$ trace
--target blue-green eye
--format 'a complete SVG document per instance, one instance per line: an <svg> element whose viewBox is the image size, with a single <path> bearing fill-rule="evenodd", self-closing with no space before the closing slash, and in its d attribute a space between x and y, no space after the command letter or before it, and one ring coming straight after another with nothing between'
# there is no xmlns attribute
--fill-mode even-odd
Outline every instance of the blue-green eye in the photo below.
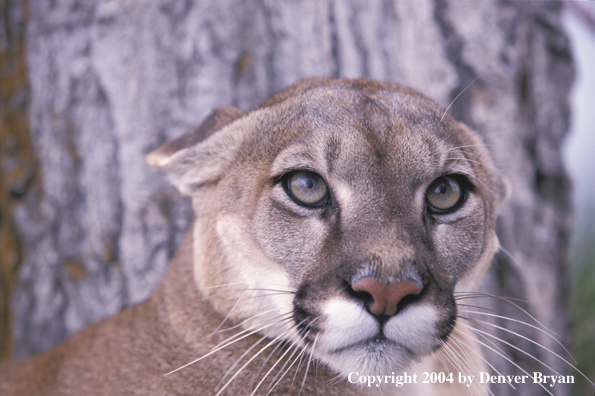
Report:
<svg viewBox="0 0 595 396"><path fill-rule="evenodd" d="M432 182L426 192L426 202L429 211L438 214L442 214L450 212L457 209L464 201L465 194L455 177L441 176Z"/></svg>
<svg viewBox="0 0 595 396"><path fill-rule="evenodd" d="M311 207L323 206L328 202L329 194L329 190L324 180L317 174L309 171L301 170L290 173L287 177L285 186L288 193L298 204Z"/></svg>

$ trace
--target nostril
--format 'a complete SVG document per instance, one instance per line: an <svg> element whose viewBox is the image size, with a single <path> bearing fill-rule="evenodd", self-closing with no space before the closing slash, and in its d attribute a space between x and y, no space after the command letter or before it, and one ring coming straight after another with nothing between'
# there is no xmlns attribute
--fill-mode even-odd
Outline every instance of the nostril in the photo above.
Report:
<svg viewBox="0 0 595 396"><path fill-rule="evenodd" d="M365 303L372 314L390 316L395 315L400 304L400 302L404 302L421 293L423 287L413 280L406 280L393 283L386 283L371 277L367 277L354 282L351 286L353 296L361 300Z"/></svg>
<svg viewBox="0 0 595 396"><path fill-rule="evenodd" d="M372 305L373 304L375 300L373 296L373 295L368 292L364 291L356 291L352 289L351 290L351 296L358 300L362 301L364 302L366 306Z"/></svg>

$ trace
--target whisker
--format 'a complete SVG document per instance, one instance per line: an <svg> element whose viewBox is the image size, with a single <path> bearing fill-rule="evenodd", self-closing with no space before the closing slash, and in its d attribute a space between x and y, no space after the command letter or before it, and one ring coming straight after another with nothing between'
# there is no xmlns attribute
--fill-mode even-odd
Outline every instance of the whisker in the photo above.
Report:
<svg viewBox="0 0 595 396"><path fill-rule="evenodd" d="M259 344L267 338L267 336L263 336L242 354L228 369L224 374L215 388L217 389L225 380L228 376L244 357L249 353Z"/></svg>
<svg viewBox="0 0 595 396"><path fill-rule="evenodd" d="M254 326L250 326L250 327L239 332L233 335L232 335L225 340L213 347L213 349L217 348L222 345L240 336L245 333L250 332L258 326L258 325ZM290 311L289 313L281 314L273 318L271 318L271 320L275 320L279 318L283 318L275 322L276 324L291 320L293 315Z"/></svg>
<svg viewBox="0 0 595 396"><path fill-rule="evenodd" d="M258 289L246 288L244 289L232 289L213 294L206 296L204 296L199 300L204 301L209 300L216 297L232 293L239 292L244 292L244 294L249 291L269 291L272 293L265 294L261 294L255 295L250 297L250 299L268 296L274 295L285 294L295 294L295 291L290 291L271 289ZM243 300L247 302L247 299Z"/></svg>
<svg viewBox="0 0 595 396"><path fill-rule="evenodd" d="M485 340L487 341L499 351L503 354L510 358L510 356L497 344L491 340ZM471 321L471 318L467 318L459 315L457 315L457 318L462 319L469 321ZM484 326L480 324L475 322L475 325L478 327L482 328L487 331L488 329Z"/></svg>
<svg viewBox="0 0 595 396"><path fill-rule="evenodd" d="M252 291L264 291L275 292L279 294L296 294L296 290L285 290L266 288L249 288L245 290Z"/></svg>
<svg viewBox="0 0 595 396"><path fill-rule="evenodd" d="M542 327L545 331L549 332L553 335L559 337L559 335L551 330L549 328L539 321L527 311L510 300L514 300L521 301L527 303L526 301L520 299L516 299L508 297L505 297L488 294L481 293L477 292L475 297L482 297L482 298L486 297L498 299L507 303L515 307L521 311ZM505 317L502 318L506 319Z"/></svg>
<svg viewBox="0 0 595 396"><path fill-rule="evenodd" d="M498 311L483 307L477 305L469 304L465 304L457 303L457 306L460 307L467 307L471 308L482 309L489 312L496 314L498 313ZM456 298L455 299L456 301Z"/></svg>
<svg viewBox="0 0 595 396"><path fill-rule="evenodd" d="M463 363L462 358L454 349L453 347L444 342L445 341L440 340L443 347L446 353L447 352L451 356L451 360L459 371L460 372L467 373L470 372L464 368L469 368L469 366ZM456 344L455 340L451 338L452 344ZM474 386L479 386L475 384L474 384ZM471 390L470 388L470 392L471 394Z"/></svg>
<svg viewBox="0 0 595 396"><path fill-rule="evenodd" d="M453 343L453 351L454 348L458 349L461 359L468 371L476 374L476 376L479 372L475 364L470 357L466 350L461 345L460 338L456 335L454 333L452 339ZM474 386L481 391L482 389L477 382L474 382L473 385Z"/></svg>
<svg viewBox="0 0 595 396"><path fill-rule="evenodd" d="M511 260L515 267L516 268L523 273L524 276L527 276L525 269L521 264L508 250L501 246L498 248L504 253L505 253L507 257Z"/></svg>
<svg viewBox="0 0 595 396"><path fill-rule="evenodd" d="M436 351L436 354L442 365L449 375L451 373L450 366L449 368L444 359L442 347ZM442 346L443 346L443 341L438 338L435 338L436 341Z"/></svg>
<svg viewBox="0 0 595 396"><path fill-rule="evenodd" d="M300 389L298 396L300 396L303 390L307 376L309 369L310 363L312 362L312 358L314 353L315 346L319 335L320 334L319 332L316 336L309 354L309 357L304 376Z"/></svg>
<svg viewBox="0 0 595 396"><path fill-rule="evenodd" d="M485 312L472 311L468 310L460 310L461 312L465 312L470 313L487 316L498 318L518 323L528 327L532 328L541 332L549 337L555 341L558 345L564 349L564 350L576 364L577 363L573 356L561 342L554 336L556 334L547 329L545 330L539 327L530 324L523 321L512 318L506 317L501 315L485 313Z"/></svg>
<svg viewBox="0 0 595 396"><path fill-rule="evenodd" d="M262 348L255 354L236 372L227 382L217 393L215 396L219 396L240 373L258 356L265 350L270 346L277 342L281 338L286 335L286 331L280 335L276 337L270 342L265 346Z"/></svg>
<svg viewBox="0 0 595 396"><path fill-rule="evenodd" d="M473 330L473 331L482 333L515 349L542 364L543 366L548 368L558 375L562 375L551 367L547 365L547 364L531 354L517 347L503 339L496 336L485 331L474 328L465 324L461 323L463 325ZM472 320L474 319L465 318L468 320ZM546 350L548 348L542 347ZM549 351L552 353L554 352Z"/></svg>
<svg viewBox="0 0 595 396"><path fill-rule="evenodd" d="M235 326L220 330L216 332L211 333L211 336L214 335L222 333L227 331L232 330L241 326L247 322L259 316L265 315L265 314L276 311L276 307L275 309L268 310L252 316L252 317L246 319L240 323L236 325ZM283 314L286 315L288 314Z"/></svg>
<svg viewBox="0 0 595 396"><path fill-rule="evenodd" d="M266 325L243 336L220 347L215 349L208 353L176 369L165 374L164 376L168 376L193 364L215 353L220 350L225 348L243 339L264 329L272 326L277 324L281 322L286 319L284 319Z"/></svg>
<svg viewBox="0 0 595 396"><path fill-rule="evenodd" d="M305 352L304 348L301 351L295 359L289 366L285 371L283 371L285 366L285 364L283 367L275 378L276 379L279 374L283 373L270 389L268 391L267 395L269 395L282 380L285 376L286 375ZM293 386L293 380L292 382L291 386L292 384ZM293 358L293 353L292 356Z"/></svg>
<svg viewBox="0 0 595 396"><path fill-rule="evenodd" d="M286 347L290 348L294 346L288 341L290 340L282 340L282 341L278 343L275 347L269 354L254 377L257 378L261 375L260 374L270 359L275 353L278 349L282 349Z"/></svg>
<svg viewBox="0 0 595 396"><path fill-rule="evenodd" d="M560 336L551 330L545 325L539 321L527 311L518 305L511 301L512 298L498 296L480 293L477 293L477 297L483 297L481 298L488 297L498 299L507 303L515 307L521 311L535 322L540 325L543 330L548 332L555 336L559 337ZM519 301L526 302L526 301L515 299ZM506 317L502 317L503 319L507 319Z"/></svg>
<svg viewBox="0 0 595 396"><path fill-rule="evenodd" d="M214 286L200 287L193 290L206 290L210 289L226 287L238 285L247 285L247 283L245 282L238 282L234 283L231 283Z"/></svg>
<svg viewBox="0 0 595 396"><path fill-rule="evenodd" d="M491 191L491 189L480 179L474 175L469 173L465 173L463 172L462 174L476 180L484 186L492 196L492 197L496 198L495 194Z"/></svg>
<svg viewBox="0 0 595 396"><path fill-rule="evenodd" d="M449 105L445 111L440 119L439 123L441 122L451 107L462 94L473 84L481 77L481 75L476 78L463 89L453 100Z"/></svg>
<svg viewBox="0 0 595 396"><path fill-rule="evenodd" d="M284 377L286 373L276 382L275 382L281 373L285 370L285 368L293 356L293 353L288 360L279 371L267 389L269 394L275 386L276 387L280 380ZM300 334L304 332L303 329L299 335L303 337L299 342L299 347L302 348L302 345L306 346L305 339L310 332L311 331L307 330L304 335ZM307 326L311 326L315 321L319 319L319 317L315 317ZM304 319L304 320L297 324L296 327L304 323L308 319ZM295 379L295 375L291 385L292 386ZM299 369L299 367L295 374L296 376ZM291 369L291 365L288 369ZM305 346L303 350L305 351ZM293 365L295 363L295 362L291 364ZM299 357L301 354L297 356Z"/></svg>
<svg viewBox="0 0 595 396"><path fill-rule="evenodd" d="M486 344L478 340L475 340L479 343L485 347L491 350L495 353L502 357L510 363L516 367L528 376L532 376L528 372L521 367L506 355L501 353L490 347ZM484 335L480 333L485 333L478 330L470 326L465 325L461 322L458 322L467 327L477 334L483 338L487 340L488 338ZM552 396L554 396L542 383L538 383L546 392Z"/></svg>
<svg viewBox="0 0 595 396"><path fill-rule="evenodd" d="M468 365L473 371L477 376L480 372L468 353L469 350L471 350L477 354L481 359L485 363L487 363L485 358L474 350L466 343L462 339L462 334L452 334L454 343L465 356L465 357L470 364ZM494 396L492 391L490 390L488 385L487 390L490 395ZM476 386L481 390L484 390L476 383L472 383ZM461 344L467 348L463 349L461 346ZM482 393L487 394L485 391Z"/></svg>
<svg viewBox="0 0 595 396"><path fill-rule="evenodd" d="M456 369L460 372L467 373L460 359L457 355L452 347L444 342L445 341L440 340L444 351L450 356L450 360L454 365ZM469 392L471 395L471 390L469 387ZM447 358L448 360L448 355Z"/></svg>
<svg viewBox="0 0 595 396"><path fill-rule="evenodd" d="M290 345L283 355L277 360L256 386L251 394L251 396L253 396L261 385L272 371L283 359L293 348L293 352L289 359L296 353L299 348L295 345Z"/></svg>
<svg viewBox="0 0 595 396"><path fill-rule="evenodd" d="M199 291L213 289L226 287L238 285L248 285L248 283L246 282L237 282L235 283L231 283L214 286L201 287L193 289ZM240 291L238 290L244 291L248 290L261 291L274 291L288 293L294 293L297 291L293 290L285 290L265 288L251 288L239 289L235 288L231 290L234 291Z"/></svg>
<svg viewBox="0 0 595 396"><path fill-rule="evenodd" d="M494 327L502 330L509 333L528 341L544 349L560 359L571 367L575 370L591 383L591 385L595 386L595 384L583 373L576 367L571 363L555 352L543 345L531 339L511 330L502 327L482 320L476 319L467 318L467 320L471 320L475 322L480 322ZM544 333L549 336L561 346L566 350L560 341L559 341L545 332ZM540 331L541 329L536 328Z"/></svg>
<svg viewBox="0 0 595 396"><path fill-rule="evenodd" d="M459 150L463 148L472 147L491 147L494 145L486 144L475 144L473 145L462 145L453 147L446 150L445 151L445 152L449 152ZM474 154L470 153L467 154L470 154L475 156ZM467 153L467 152L465 150L465 153Z"/></svg>
<svg viewBox="0 0 595 396"><path fill-rule="evenodd" d="M276 385L278 383L276 382L279 377L284 371L286 366L291 363L290 362L293 357L302 346L303 344L303 340L298 340L298 344L294 345L291 346L296 348L289 358L288 358L280 369L272 380L268 387L267 388L267 394L269 394ZM292 336L293 339L296 335L299 335L299 331ZM300 322L300 324L304 322L306 319L304 321ZM294 328L297 328L297 324L296 327Z"/></svg>
<svg viewBox="0 0 595 396"><path fill-rule="evenodd" d="M292 389L296 379L299 372L303 366L303 361L304 357L308 354L305 348L304 348L300 354L296 359L296 362L299 357L299 361L298 363L291 383L289 389ZM301 394L301 389L298 395Z"/></svg>
<svg viewBox="0 0 595 396"><path fill-rule="evenodd" d="M206 296L205 297L203 293L203 297L199 300L201 301L204 301L212 299L212 298L224 295L233 293L239 291L238 289L232 289L230 290L224 291L213 294Z"/></svg>
<svg viewBox="0 0 595 396"><path fill-rule="evenodd" d="M268 337L264 336L258 341L254 344L238 358L234 364L228 369L219 382L216 387L217 388L222 384L225 379L229 374L245 356L249 353L262 341ZM281 334L280 336L284 336L288 334L290 332L291 328ZM277 343L275 350L282 344L282 340ZM267 358L267 362L271 355L269 353L269 357Z"/></svg>
<svg viewBox="0 0 595 396"><path fill-rule="evenodd" d="M325 380L325 385L328 387L334 386L335 385L342 381L343 377L341 374L338 374L338 375L326 381Z"/></svg>
<svg viewBox="0 0 595 396"><path fill-rule="evenodd" d="M246 291L244 291L240 296L236 302L232 307L220 324L217 327L210 335L211 336L219 330L227 320L240 302L243 297L246 293Z"/></svg>
<svg viewBox="0 0 595 396"><path fill-rule="evenodd" d="M488 297L495 298L503 300L507 302L516 301L528 304L528 301L525 300L520 298L510 297L499 296L486 293L476 292L454 292L453 294L457 295L458 296L454 298L456 299L465 299L479 297Z"/></svg>
<svg viewBox="0 0 595 396"><path fill-rule="evenodd" d="M501 173L503 173L503 171L496 167L496 166L484 163L484 162L473 160L466 158L457 158L447 157L449 158L445 158L445 160L459 161L463 161L472 162L491 168Z"/></svg>

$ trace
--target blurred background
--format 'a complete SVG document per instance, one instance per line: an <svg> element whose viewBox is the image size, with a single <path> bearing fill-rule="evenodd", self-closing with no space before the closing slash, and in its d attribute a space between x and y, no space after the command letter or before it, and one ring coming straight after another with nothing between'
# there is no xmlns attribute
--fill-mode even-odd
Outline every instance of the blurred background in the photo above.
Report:
<svg viewBox="0 0 595 396"><path fill-rule="evenodd" d="M501 210L497 232L507 253L498 254L482 285L482 292L526 300L526 309L572 347L581 370L595 379L595 262L593 256L594 140L593 32L595 2L578 1L426 0L283 0L0 0L0 360L23 357L46 350L84 327L146 298L157 284L193 215L190 206L166 181L165 177L144 164L144 155L202 120L215 107L232 105L247 110L294 81L311 76L365 77L412 86L434 99L454 116L479 132L490 146L498 167L511 182L513 194ZM494 326L493 337L512 343L558 371L579 376L553 355ZM563 350L540 332L495 318L489 324L521 333L563 356ZM487 308L517 320L529 320L520 311L498 299L483 299ZM548 371L539 363L504 343L503 348L526 371ZM531 396L547 394L541 387L529 385L521 389L495 388L497 396ZM555 395L592 395L584 379L576 379L583 389L555 388ZM516 367L497 355L488 358L504 374L519 374ZM573 190L564 171L570 170Z"/></svg>
<svg viewBox="0 0 595 396"><path fill-rule="evenodd" d="M570 39L574 57L576 72L575 82L571 93L572 111L570 133L563 151L568 170L573 181L574 227L571 244L572 282L571 292L572 300L572 325L573 353L583 371L591 378L595 378L595 2L566 2L564 21ZM587 389L578 389L576 394L589 394Z"/></svg>

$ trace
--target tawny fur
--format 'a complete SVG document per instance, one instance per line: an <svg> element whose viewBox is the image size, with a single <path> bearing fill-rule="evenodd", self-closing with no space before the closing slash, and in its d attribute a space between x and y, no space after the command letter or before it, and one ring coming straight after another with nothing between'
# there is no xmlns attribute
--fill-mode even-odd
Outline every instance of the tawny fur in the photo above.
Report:
<svg viewBox="0 0 595 396"><path fill-rule="evenodd" d="M279 310L249 322L252 326L266 326L286 307L290 313L299 289L316 290L316 298L303 303L316 311L333 297L347 298L338 286L327 286L327 279L366 270L368 257L374 257L374 271L389 280L404 274L403 262L412 262L431 278L430 286L440 282L456 291L474 291L499 245L494 233L497 204L506 197L505 181L492 169L489 156L478 137L421 94L400 86L363 80L309 79L284 90L248 114L234 108L218 109L198 127L149 155L148 164L167 170L182 193L192 197L196 217L159 287L148 300L90 327L40 356L0 366L0 395L214 395L227 380L220 383L227 370L264 335L269 336L226 377L231 378L248 359L283 331L299 340L299 334L288 329L267 328L174 373L164 375L205 355L234 332L213 333L227 317L227 328L265 310ZM470 228L443 240L432 240L436 256L470 260L460 264L422 263L425 252L413 232L422 214L423 196L416 191L441 173L427 178L439 156L424 158L424 153L442 145L453 152L447 155L450 168L472 173L471 182L475 184L469 217L458 219ZM338 205L315 213L283 201L277 178L288 163L319 168L332 182ZM338 377L332 366L323 362L306 372L304 363L296 374L294 365L272 391L274 395L297 394L340 395L375 394L379 391L358 386ZM286 349L284 345L268 360L269 350L260 354L223 390L224 395L249 395ZM394 369L395 374L423 372L457 371L461 368L447 354L423 353L420 362L412 361ZM469 391L465 384L421 385L398 388L391 384L381 387L382 394L457 395ZM464 337L469 347L465 358L480 371L487 371L477 344L465 328L457 325L449 336ZM278 280L277 293L247 290L242 285L259 276L271 285ZM439 310L441 291L428 288L426 302ZM284 221L306 222L312 227L305 236ZM291 251L292 243L312 252ZM322 315L318 334L324 334L325 319ZM323 227L341 229L338 237ZM348 263L345 258L354 256L361 262ZM256 393L266 395L268 382ZM398 169L387 167L388 163L400 164ZM404 214L394 208L410 208ZM470 245L476 250L462 253ZM268 381L276 376L280 363ZM276 218L270 213L283 213Z"/></svg>

